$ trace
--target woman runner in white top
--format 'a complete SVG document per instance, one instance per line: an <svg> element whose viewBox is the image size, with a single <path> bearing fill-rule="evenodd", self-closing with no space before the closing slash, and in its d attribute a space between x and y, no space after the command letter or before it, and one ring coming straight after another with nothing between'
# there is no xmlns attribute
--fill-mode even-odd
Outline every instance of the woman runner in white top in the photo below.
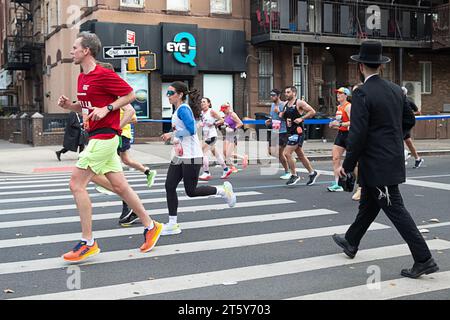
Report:
<svg viewBox="0 0 450 320"><path fill-rule="evenodd" d="M169 235L181 233L181 229L177 222L178 199L176 190L181 180L183 180L186 194L191 197L218 195L224 198L230 207L234 206L236 202L236 197L233 191L232 185L228 182L224 183L223 187L201 186L197 187L200 168L202 167L203 155L199 139L197 135L195 121L195 116L199 117L200 115L198 91L189 92L187 86L181 82L174 82L168 87L167 96L169 101L176 109L172 117L172 124L173 132L161 135L164 142L173 138L174 148L172 159L167 174L165 186L169 215L169 222L163 226L162 235ZM189 94L193 109L185 102Z"/></svg>
<svg viewBox="0 0 450 320"><path fill-rule="evenodd" d="M216 121L221 120L220 115L215 111L212 108L211 102L209 98L204 97L201 101L201 108L202 110L200 126L202 127L203 141L202 149L203 151L203 174L198 178L201 180L210 180L212 177L209 170L209 160L208 153L209 149L216 158L218 162L223 168L223 174L220 179L225 179L229 177L232 172L227 166L220 152L216 151L216 144L218 136L216 125Z"/></svg>

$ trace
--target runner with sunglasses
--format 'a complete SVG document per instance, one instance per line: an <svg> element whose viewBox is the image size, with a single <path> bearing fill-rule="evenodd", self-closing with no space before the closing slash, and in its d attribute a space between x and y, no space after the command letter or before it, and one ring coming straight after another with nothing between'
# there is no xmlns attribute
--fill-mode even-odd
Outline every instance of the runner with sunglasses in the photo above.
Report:
<svg viewBox="0 0 450 320"><path fill-rule="evenodd" d="M199 177L199 173L203 163L203 155L199 139L196 130L195 118L199 118L200 114L199 102L200 98L197 91L189 91L186 85L181 82L173 82L168 89L167 94L170 104L174 105L176 109L172 117L172 124L173 132L164 134L161 136L164 141L173 140L174 147L172 159L167 174L165 186L169 215L169 222L163 225L162 235L172 235L181 233L181 228L177 221L178 200L176 188L183 179L186 194L190 197L194 197L218 195L225 199L229 207L234 207L236 203L236 197L233 191L232 185L228 182L224 183L223 187L201 186L197 186ZM189 95L192 107L185 102Z"/></svg>

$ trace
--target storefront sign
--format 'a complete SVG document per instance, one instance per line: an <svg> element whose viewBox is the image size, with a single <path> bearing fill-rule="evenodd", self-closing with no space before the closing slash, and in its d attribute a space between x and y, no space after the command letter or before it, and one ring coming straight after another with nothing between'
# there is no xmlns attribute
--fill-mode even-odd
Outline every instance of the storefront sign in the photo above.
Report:
<svg viewBox="0 0 450 320"><path fill-rule="evenodd" d="M173 53L174 57L178 62L186 64L190 64L192 67L196 67L197 65L194 60L195 60L197 53L197 45L195 37L191 34L187 32L182 32L175 35L173 42L168 42L166 45L166 50ZM182 42L186 40L188 42Z"/></svg>

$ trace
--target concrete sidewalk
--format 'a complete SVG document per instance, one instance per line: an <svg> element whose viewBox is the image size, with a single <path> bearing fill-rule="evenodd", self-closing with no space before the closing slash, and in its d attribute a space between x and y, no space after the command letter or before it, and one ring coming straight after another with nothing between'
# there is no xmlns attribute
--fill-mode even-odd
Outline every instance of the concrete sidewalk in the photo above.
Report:
<svg viewBox="0 0 450 320"><path fill-rule="evenodd" d="M61 172L70 172L76 164L78 153L69 152L61 156L62 161L60 162L56 159L55 151L60 150L62 146L32 147L28 145L10 143L4 140L0 140L0 172L7 173L19 173L23 174ZM167 167L169 163L172 146L166 145L162 142L148 142L143 144L134 144L130 152L133 159L144 164L154 167ZM238 148L238 153L241 154L245 153L249 154L250 164L257 164L258 160L267 161L270 157L267 152L267 142L250 141L246 143L245 141L239 141ZM424 156L450 154L450 140L416 140L414 142L419 153ZM305 154L313 161L326 160L331 160L331 150L333 142L323 142L320 140L307 140L304 145ZM219 141L217 147L222 151L222 142Z"/></svg>

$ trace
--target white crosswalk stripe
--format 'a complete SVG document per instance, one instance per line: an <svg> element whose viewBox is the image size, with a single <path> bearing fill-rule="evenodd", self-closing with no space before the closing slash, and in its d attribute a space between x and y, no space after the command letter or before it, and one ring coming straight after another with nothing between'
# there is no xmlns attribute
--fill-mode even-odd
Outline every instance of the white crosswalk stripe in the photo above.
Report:
<svg viewBox="0 0 450 320"><path fill-rule="evenodd" d="M157 295L167 295L190 290L211 288L229 282L245 285L257 281L264 281L269 285L278 277L302 276L311 273L311 281L320 281L314 279L314 273L368 263L382 265L392 259L410 257L410 251L403 242L360 249L355 259L349 259L333 243L330 236L334 234L345 234L352 217L343 222L341 212L320 207L303 211L300 205L309 199L302 197L291 200L281 192L274 198L267 197L264 189L247 187L237 190L238 203L232 209L219 197L190 198L184 195L183 185L178 188L180 224L183 231L180 235L163 237L151 252L142 255L137 248L142 244L143 226L139 225L122 229L117 223L122 203L117 196L107 196L96 192L93 186L89 185L88 190L93 201L94 236L105 251L79 265L86 272L125 264L129 267L143 263L154 269L153 260L164 257L182 265L186 256L205 257L228 251L227 259L233 259L225 267L218 261L210 267L201 263L185 273L179 272L148 281L113 281L110 277L76 291L61 288L49 290L42 289L5 296L0 290L0 298L37 299L81 299L86 300L109 299L152 298ZM71 173L25 176L0 176L0 222L0 267L0 282L13 281L19 282L31 272L38 280L40 275L61 277L61 271L72 266L59 257L80 239L80 221L68 184ZM365 283L340 284L332 290L320 292L313 289L308 292L296 291L287 298L294 300L327 299L392 299L450 289L450 271L443 270L419 281L408 279L396 279L380 282L380 290L369 290ZM166 206L165 189L156 187L164 185L165 174L159 174L154 188L146 189L145 178L140 172L124 172L133 188L143 187L137 191L150 216L166 222L168 211ZM298 243L311 239L308 243L308 254L293 258L286 255L276 261L260 261L256 259L243 259L234 253L246 250L259 250L273 246L298 251L303 249ZM387 233L394 232L390 226L374 222L367 232L374 237L382 237ZM431 250L441 252L450 252L450 241L435 239L426 240ZM420 228L443 230L450 225L449 221L421 225ZM327 241L331 246L329 252L317 253L314 247L316 241ZM416 186L445 190L446 185L419 181ZM234 230L228 237L220 234L220 229ZM319 171L325 176L332 176L332 171ZM97 222L102 222L102 230L95 230ZM224 181L217 180L208 184L219 184ZM124 279L133 279L130 272ZM127 243L117 248L119 242ZM183 242L183 237L192 239ZM118 267L118 272L127 272Z"/></svg>
<svg viewBox="0 0 450 320"><path fill-rule="evenodd" d="M267 278L316 270L379 260L399 257L408 255L409 251L406 245L399 245L386 247L364 250L359 253L358 257L353 260L345 259L340 255L333 255L309 258L270 264L260 265L182 276L131 283L73 291L67 291L58 293L28 297L27 299L38 300L68 300L77 299L90 300L105 299L110 300L121 299L158 294L204 287L218 285L227 281L238 282ZM434 240L428 243L432 249L439 249L441 250L450 248L450 241Z"/></svg>

